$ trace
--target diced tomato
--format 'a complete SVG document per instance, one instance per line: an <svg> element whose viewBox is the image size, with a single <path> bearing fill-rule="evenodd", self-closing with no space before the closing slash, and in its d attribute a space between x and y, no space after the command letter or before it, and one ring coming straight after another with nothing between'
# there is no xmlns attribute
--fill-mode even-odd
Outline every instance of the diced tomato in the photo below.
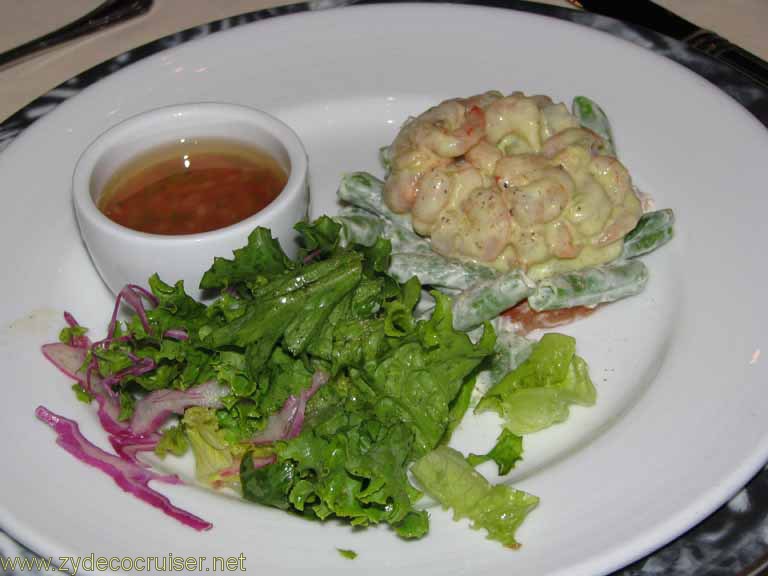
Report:
<svg viewBox="0 0 768 576"><path fill-rule="evenodd" d="M504 312L501 314L517 325L516 332L522 335L525 335L537 329L546 329L564 325L593 314L598 307L591 307L579 306L570 308L537 312L531 309L526 300Z"/></svg>

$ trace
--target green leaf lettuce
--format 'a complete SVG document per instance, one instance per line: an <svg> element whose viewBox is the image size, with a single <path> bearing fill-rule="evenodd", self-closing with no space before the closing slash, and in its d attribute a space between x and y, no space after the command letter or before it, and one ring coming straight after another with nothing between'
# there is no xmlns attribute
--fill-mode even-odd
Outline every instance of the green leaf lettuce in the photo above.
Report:
<svg viewBox="0 0 768 576"><path fill-rule="evenodd" d="M486 529L489 539L496 540L509 547L516 548L520 545L515 539L515 532L530 511L537 506L539 498L504 484L492 485L465 460L461 453L449 447L442 446L424 456L413 465L412 472L424 490L439 501L444 507L453 509L454 519L469 518L474 529Z"/></svg>

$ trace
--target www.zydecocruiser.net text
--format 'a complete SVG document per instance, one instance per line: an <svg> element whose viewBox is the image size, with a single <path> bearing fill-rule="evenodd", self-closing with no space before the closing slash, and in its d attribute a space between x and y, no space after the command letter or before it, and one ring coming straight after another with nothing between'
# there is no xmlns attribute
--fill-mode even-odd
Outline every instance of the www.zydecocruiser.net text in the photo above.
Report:
<svg viewBox="0 0 768 576"><path fill-rule="evenodd" d="M78 572L104 572L131 571L152 573L213 572L245 572L245 557L242 552L237 556L224 557L220 556L178 556L171 554L160 556L139 556L109 557L99 556L92 554L85 556L75 557L67 556L40 558L32 558L20 556L12 557L0 556L0 572L33 572L60 571L77 576Z"/></svg>

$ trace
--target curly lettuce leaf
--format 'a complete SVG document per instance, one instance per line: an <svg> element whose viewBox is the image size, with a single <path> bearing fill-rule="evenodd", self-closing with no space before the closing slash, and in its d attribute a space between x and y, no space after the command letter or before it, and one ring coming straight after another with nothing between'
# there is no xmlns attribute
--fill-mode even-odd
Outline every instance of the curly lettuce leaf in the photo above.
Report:
<svg viewBox="0 0 768 576"><path fill-rule="evenodd" d="M74 383L71 387L76 396L78 400L86 404L90 404L95 397L90 393L79 383Z"/></svg>
<svg viewBox="0 0 768 576"><path fill-rule="evenodd" d="M477 380L474 376L465 380L458 394L449 407L448 421L448 425L441 441L442 444L448 444L454 432L462 422L464 416L470 405Z"/></svg>
<svg viewBox="0 0 768 576"><path fill-rule="evenodd" d="M234 256L232 260L221 257L216 257L211 267L203 276L200 283L200 289L220 289L243 283L257 281L263 276L280 272L293 267L293 263L283 251L278 241L273 238L269 229L258 227L249 235L247 246L234 250Z"/></svg>
<svg viewBox="0 0 768 576"><path fill-rule="evenodd" d="M321 519L333 516L345 519L355 526L364 526L385 522L396 527L405 521L404 533L418 537L424 533L411 515L414 511L412 506L419 494L409 483L405 471L405 464L409 457L413 436L408 427L401 425L387 427L371 426L369 422L347 422L343 429L329 435L310 429L294 439L276 444L277 463L259 468L254 467L246 456L241 466L241 479L243 495L246 499L283 509L289 509Z"/></svg>
<svg viewBox="0 0 768 576"><path fill-rule="evenodd" d="M185 454L189 448L189 444L183 430L182 426L178 425L168 428L163 432L159 441L155 447L154 452L162 459L169 453L177 456L181 456Z"/></svg>
<svg viewBox="0 0 768 576"><path fill-rule="evenodd" d="M230 469L235 465L236 459L229 444L220 429L214 410L200 407L191 407L185 411L182 421L186 437L195 457L195 475L198 481L210 485L216 485L221 478L221 472Z"/></svg>
<svg viewBox="0 0 768 576"><path fill-rule="evenodd" d="M405 313L412 314L415 301L412 286L402 290L398 299L388 302L384 309L396 310L399 317L394 331L384 317L353 320L347 316L330 325L333 379L316 393L309 403L305 429L295 438L275 443L276 463L255 468L246 457L241 466L243 494L246 499L323 519L334 517L347 519L354 526L384 523L391 525L402 538L419 538L428 531L428 515L412 507L421 494L408 481L406 471L409 464L434 448L446 433L451 422L451 410L459 393L484 359L493 354L495 337L490 325L475 345L466 334L453 330L450 299L436 293L436 307L430 319L418 321L401 317Z"/></svg>
<svg viewBox="0 0 768 576"><path fill-rule="evenodd" d="M522 437L514 434L505 428L502 431L492 449L484 455L480 455L472 453L467 456L467 461L471 466L476 466L490 460L494 461L498 468L499 475L506 475L522 457L523 451L523 441Z"/></svg>
<svg viewBox="0 0 768 576"><path fill-rule="evenodd" d="M416 458L434 448L445 434L450 421L450 408L466 379L493 351L496 335L489 325L477 344L473 344L467 334L453 330L450 298L435 292L436 306L430 319L416 323L414 330L398 339L396 347L388 339L389 351L367 330L345 340L347 347L359 350L361 355L349 361L361 371L360 388L370 390L369 395L376 399L376 414L384 420L393 417L410 424L415 434L414 452Z"/></svg>
<svg viewBox="0 0 768 576"><path fill-rule="evenodd" d="M148 281L151 291L158 301L158 305L146 312L150 321L158 327L160 334L171 328L189 328L193 325L198 325L205 320L206 306L197 301L187 294L184 289L183 281L179 281L172 286L162 281L156 273Z"/></svg>
<svg viewBox="0 0 768 576"><path fill-rule="evenodd" d="M304 255L315 255L326 256L331 254L339 247L340 240L339 234L342 226L328 216L322 216L311 223L307 222L299 222L293 227L300 235Z"/></svg>

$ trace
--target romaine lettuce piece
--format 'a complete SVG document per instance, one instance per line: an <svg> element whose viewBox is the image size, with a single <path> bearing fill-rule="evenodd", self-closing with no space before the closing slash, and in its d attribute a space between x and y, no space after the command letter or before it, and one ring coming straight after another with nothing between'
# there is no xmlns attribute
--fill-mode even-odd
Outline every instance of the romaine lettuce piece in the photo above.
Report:
<svg viewBox="0 0 768 576"><path fill-rule="evenodd" d="M569 414L569 405L574 404L590 406L596 402L596 392L589 375L586 362L575 354L575 341L572 337L555 333L545 334L533 348L529 357L519 366L494 385L481 400L474 411L481 412L489 410L497 412L505 421L505 428L515 435L522 435L538 431L566 420Z"/></svg>
<svg viewBox="0 0 768 576"><path fill-rule="evenodd" d="M488 533L488 538L499 541L506 546L516 548L520 545L515 539L515 532L531 510L536 507L539 501L537 497L504 484L492 485L465 460L461 453L449 447L441 446L415 462L411 470L425 491L435 498L446 508L453 508L455 520L466 518L471 519L473 529L485 529Z"/></svg>

